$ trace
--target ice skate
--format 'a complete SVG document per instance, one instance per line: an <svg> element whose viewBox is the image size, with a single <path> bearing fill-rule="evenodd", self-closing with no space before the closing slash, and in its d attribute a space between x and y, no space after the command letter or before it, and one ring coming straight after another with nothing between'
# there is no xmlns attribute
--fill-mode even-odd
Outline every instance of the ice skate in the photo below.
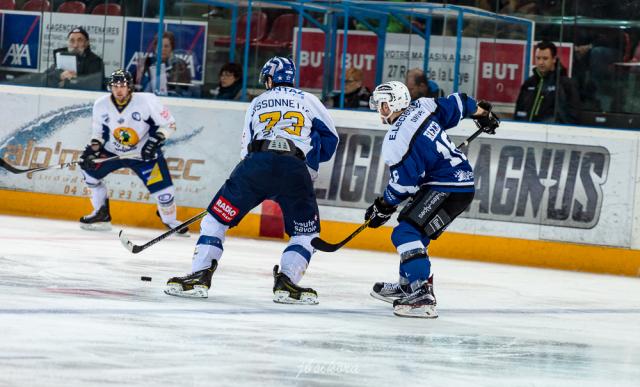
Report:
<svg viewBox="0 0 640 387"><path fill-rule="evenodd" d="M164 291L166 294L174 296L192 298L208 298L208 291L211 285L211 278L217 267L217 261L213 259L211 267L182 277L175 277L171 278L167 281L167 285Z"/></svg>
<svg viewBox="0 0 640 387"><path fill-rule="evenodd" d="M397 282L393 283L387 282L376 282L373 287L372 291L369 293L372 297L385 302L392 303L397 299L404 297L411 293L410 285L402 285Z"/></svg>
<svg viewBox="0 0 640 387"><path fill-rule="evenodd" d="M189 231L188 227L184 227L176 232L175 235L177 236L186 237L190 237ZM175 219L175 221L168 223L163 223L168 229L172 229L175 228L181 224L183 223ZM161 222L162 220L158 211L156 211L156 215L160 218Z"/></svg>
<svg viewBox="0 0 640 387"><path fill-rule="evenodd" d="M107 231L111 230L111 218L109 208L109 200L107 199L100 209L94 213L84 216L80 220L80 228L85 230L94 231Z"/></svg>
<svg viewBox="0 0 640 387"><path fill-rule="evenodd" d="M274 280L274 285L273 289L274 295L273 301L277 303L290 304L297 304L314 305L318 304L317 295L316 291L310 288L302 288L292 283L290 279L285 274L277 272L280 266L276 265L273 270Z"/></svg>
<svg viewBox="0 0 640 387"><path fill-rule="evenodd" d="M398 299L393 302L394 314L401 317L433 318L437 318L438 316L436 309L436 299L433 290L432 276L428 281L424 283L413 292L405 297Z"/></svg>

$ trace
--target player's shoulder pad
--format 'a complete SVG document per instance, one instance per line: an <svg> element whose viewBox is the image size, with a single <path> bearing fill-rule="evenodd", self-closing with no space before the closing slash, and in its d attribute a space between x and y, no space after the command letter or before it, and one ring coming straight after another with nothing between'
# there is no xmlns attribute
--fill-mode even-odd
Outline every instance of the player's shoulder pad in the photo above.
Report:
<svg viewBox="0 0 640 387"><path fill-rule="evenodd" d="M441 129L437 122L431 119L438 106L433 99L425 98L420 98L419 100L413 101L405 113L401 115L391 128L388 130L383 143L382 151L383 157L388 165L395 165L401 162L405 156L410 150L415 136L423 135L433 141Z"/></svg>
<svg viewBox="0 0 640 387"><path fill-rule="evenodd" d="M135 92L134 94L135 98L137 97L146 101L149 101L160 102L159 98L155 94L147 92Z"/></svg>

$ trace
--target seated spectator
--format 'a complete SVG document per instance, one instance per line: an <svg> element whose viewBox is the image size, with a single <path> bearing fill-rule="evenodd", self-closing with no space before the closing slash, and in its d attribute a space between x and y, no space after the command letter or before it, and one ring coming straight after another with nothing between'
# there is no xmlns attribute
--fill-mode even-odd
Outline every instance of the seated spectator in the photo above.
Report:
<svg viewBox="0 0 640 387"><path fill-rule="evenodd" d="M575 56L574 68L580 69L582 73L573 72L578 74L580 89L583 99L595 99L596 103L595 110L608 111L616 110L614 101L622 85L618 84L615 71L615 63L631 59L625 57L625 40L629 40L629 36L625 36L625 32L618 28L589 28L587 33L574 47ZM632 56L629 43L629 50L628 55Z"/></svg>
<svg viewBox="0 0 640 387"><path fill-rule="evenodd" d="M443 92L435 82L427 79L423 69L415 68L407 71L406 85L409 90L412 101L422 97L431 98L435 98L444 96Z"/></svg>
<svg viewBox="0 0 640 387"><path fill-rule="evenodd" d="M522 121L543 122L576 123L576 113L579 107L579 95L573 81L567 77L567 72L558 59L556 46L552 42L542 41L536 45L535 56L536 66L533 71L533 75L522 84L516 104L514 119Z"/></svg>
<svg viewBox="0 0 640 387"><path fill-rule="evenodd" d="M371 96L371 92L363 83L364 74L361 70L354 68L348 68L345 74L344 101L344 109L358 109L369 110L369 100ZM335 93L324 103L328 107L340 108L340 103L341 93Z"/></svg>
<svg viewBox="0 0 640 387"><path fill-rule="evenodd" d="M45 86L75 89L92 90L102 90L104 81L104 64L102 59L91 51L89 34L81 27L76 27L69 32L67 46L68 47L54 50L54 65L49 68L45 73Z"/></svg>
<svg viewBox="0 0 640 387"><path fill-rule="evenodd" d="M239 64L233 63L228 63L223 65L219 72L219 83L218 87L211 91L211 94L214 99L227 100L240 100L242 89L242 68Z"/></svg>
<svg viewBox="0 0 640 387"><path fill-rule="evenodd" d="M190 96L191 76L190 70L186 62L174 54L175 46L175 35L167 30L162 36L161 71L159 89L159 94L166 95L171 95ZM155 52L150 52L138 63L136 75L136 83L138 88L146 92L154 92L156 89L156 57ZM151 46L154 50L157 46L157 35L153 41Z"/></svg>

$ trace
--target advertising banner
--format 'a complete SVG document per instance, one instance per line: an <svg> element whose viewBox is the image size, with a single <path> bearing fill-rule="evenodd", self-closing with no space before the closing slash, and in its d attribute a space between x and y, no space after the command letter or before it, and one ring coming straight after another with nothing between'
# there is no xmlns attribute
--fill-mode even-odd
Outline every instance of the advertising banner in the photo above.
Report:
<svg viewBox="0 0 640 387"><path fill-rule="evenodd" d="M122 43L124 35L124 30L123 26L124 18L119 16L83 15L80 19L77 15L65 13L43 13L43 38L40 53L42 71L54 64L53 51L59 48L67 47L67 39L69 31L79 26L85 29L89 35L91 50L97 55L103 59L105 66L105 72L107 76L121 66L122 48Z"/></svg>
<svg viewBox="0 0 640 387"><path fill-rule="evenodd" d="M224 120L214 120L211 108L173 104L171 100L163 100L176 119L178 130L169 140L163 149L176 190L177 205L204 208L219 187L223 183L240 156L240 137L245 105L232 104L224 110ZM15 112L0 129L0 158L21 169L58 164L77 160L90 138L93 98L73 97L70 92L56 98L49 95L2 93L0 100L8 111ZM13 175L0 167L0 189L13 189L44 193L78 196L87 196L89 192L84 183L79 167L74 166L63 170L56 169L30 174ZM155 203L146 187L134 173L126 168L108 175L105 180L111 199L138 202ZM229 138L228 143L220 144L220 138ZM101 94L94 93L96 98Z"/></svg>
<svg viewBox="0 0 640 387"><path fill-rule="evenodd" d="M423 69L425 56L425 40L418 35L410 34L388 33L385 45L383 82L394 80L404 82L408 71L415 68ZM432 36L430 40L428 70L425 75L437 84L447 95L453 91L456 48L456 37L438 36ZM474 74L477 59L476 46L476 38L465 38L462 41L460 56L460 70L458 79L459 87L458 92L473 94L475 86Z"/></svg>
<svg viewBox="0 0 640 387"><path fill-rule="evenodd" d="M322 205L357 208L367 208L377 197L382 195L389 179L389 173L381 156L381 149L384 137L386 132L378 130L337 127L340 140L335 156L328 162L321 165L319 177L315 184L318 203Z"/></svg>
<svg viewBox="0 0 640 387"><path fill-rule="evenodd" d="M172 32L175 36L175 45L173 53L179 58L185 61L191 74L192 83L201 85L204 81L205 69L207 29L207 23L189 21L165 19L165 31ZM125 40L122 61L127 71L136 74L138 62L143 63L144 59L150 55L156 56L156 46L153 46L153 40L157 34L158 24L158 19L125 18Z"/></svg>
<svg viewBox="0 0 640 387"><path fill-rule="evenodd" d="M476 75L477 83L477 87L475 95L478 99L483 99L494 102L502 103L515 104L519 93L520 87L525 79L525 63L526 43L522 41L487 40L478 39L478 63Z"/></svg>
<svg viewBox="0 0 640 387"><path fill-rule="evenodd" d="M0 68L12 71L37 72L39 69L39 51L42 23L41 14L33 12L11 11L3 11L2 16L2 22L0 32L0 51L2 55L2 62L0 62Z"/></svg>
<svg viewBox="0 0 640 387"><path fill-rule="evenodd" d="M299 67L300 88L309 89L322 89L324 70L325 33L321 30L313 28L303 28ZM362 70L364 74L363 84L371 90L375 87L377 40L377 36L371 32L361 31L350 31L348 35L347 48L345 59L346 68L354 68ZM333 89L339 91L342 73L343 34L341 32L337 38L336 50L334 54L335 65L333 73L335 75ZM297 29L296 27L293 47L296 48ZM295 55L295 48L292 53Z"/></svg>
<svg viewBox="0 0 640 387"><path fill-rule="evenodd" d="M476 194L469 208L449 229L460 233L535 240L544 240L630 248L632 241L639 137L636 133L565 126L502 122L499 134L492 136L482 135L472 142L467 156L474 169ZM9 114L0 128L0 157L19 169L77 160L89 139L92 102L101 94L50 89L3 86L0 101ZM176 118L178 131L166 145L165 152L177 193L178 205L202 208L208 204L212 195L225 180L239 159L241 128L247 104L240 103L164 98L164 102ZM319 179L314 184L323 220L357 223L361 221L366 208L384 191L389 177L381 152L385 130L375 113L332 111L340 139L337 151L331 161L321 164ZM88 194L78 167L16 176L0 168L0 188L66 195L83 196ZM111 197L116 200L153 203L145 186L127 169L107 176L106 183ZM449 132L457 145L475 130L473 121L465 120Z"/></svg>

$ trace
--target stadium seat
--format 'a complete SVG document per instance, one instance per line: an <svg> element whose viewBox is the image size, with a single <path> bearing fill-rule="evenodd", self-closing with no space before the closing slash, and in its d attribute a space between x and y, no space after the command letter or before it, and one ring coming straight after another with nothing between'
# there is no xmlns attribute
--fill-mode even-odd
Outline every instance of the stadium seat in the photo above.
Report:
<svg viewBox="0 0 640 387"><path fill-rule="evenodd" d="M267 22L267 16L264 12L258 11L251 14L251 20L250 43L254 43L264 38L266 32ZM236 44L245 44L245 38L247 18L245 13L238 18L236 37ZM232 39L228 36L219 38L214 41L214 45L230 45Z"/></svg>
<svg viewBox="0 0 640 387"><path fill-rule="evenodd" d="M84 14L86 10L86 5L83 3L79 1L65 1L64 3L60 4L59 8L58 6L57 12L63 13Z"/></svg>
<svg viewBox="0 0 640 387"><path fill-rule="evenodd" d="M91 13L95 15L103 15L120 16L122 15L121 6L115 3L108 3L106 4L103 3L96 5L93 9Z"/></svg>
<svg viewBox="0 0 640 387"><path fill-rule="evenodd" d="M49 1L47 0L30 0L24 4L22 8L23 11L39 11L41 12L46 11L51 11L51 5Z"/></svg>
<svg viewBox="0 0 640 387"><path fill-rule="evenodd" d="M0 9L9 10L14 10L15 8L15 1L13 0L0 0Z"/></svg>
<svg viewBox="0 0 640 387"><path fill-rule="evenodd" d="M297 24L297 14L284 14L279 16L275 19L268 35L265 39L259 41L255 44L260 47L279 48L291 48L293 39L294 28Z"/></svg>

